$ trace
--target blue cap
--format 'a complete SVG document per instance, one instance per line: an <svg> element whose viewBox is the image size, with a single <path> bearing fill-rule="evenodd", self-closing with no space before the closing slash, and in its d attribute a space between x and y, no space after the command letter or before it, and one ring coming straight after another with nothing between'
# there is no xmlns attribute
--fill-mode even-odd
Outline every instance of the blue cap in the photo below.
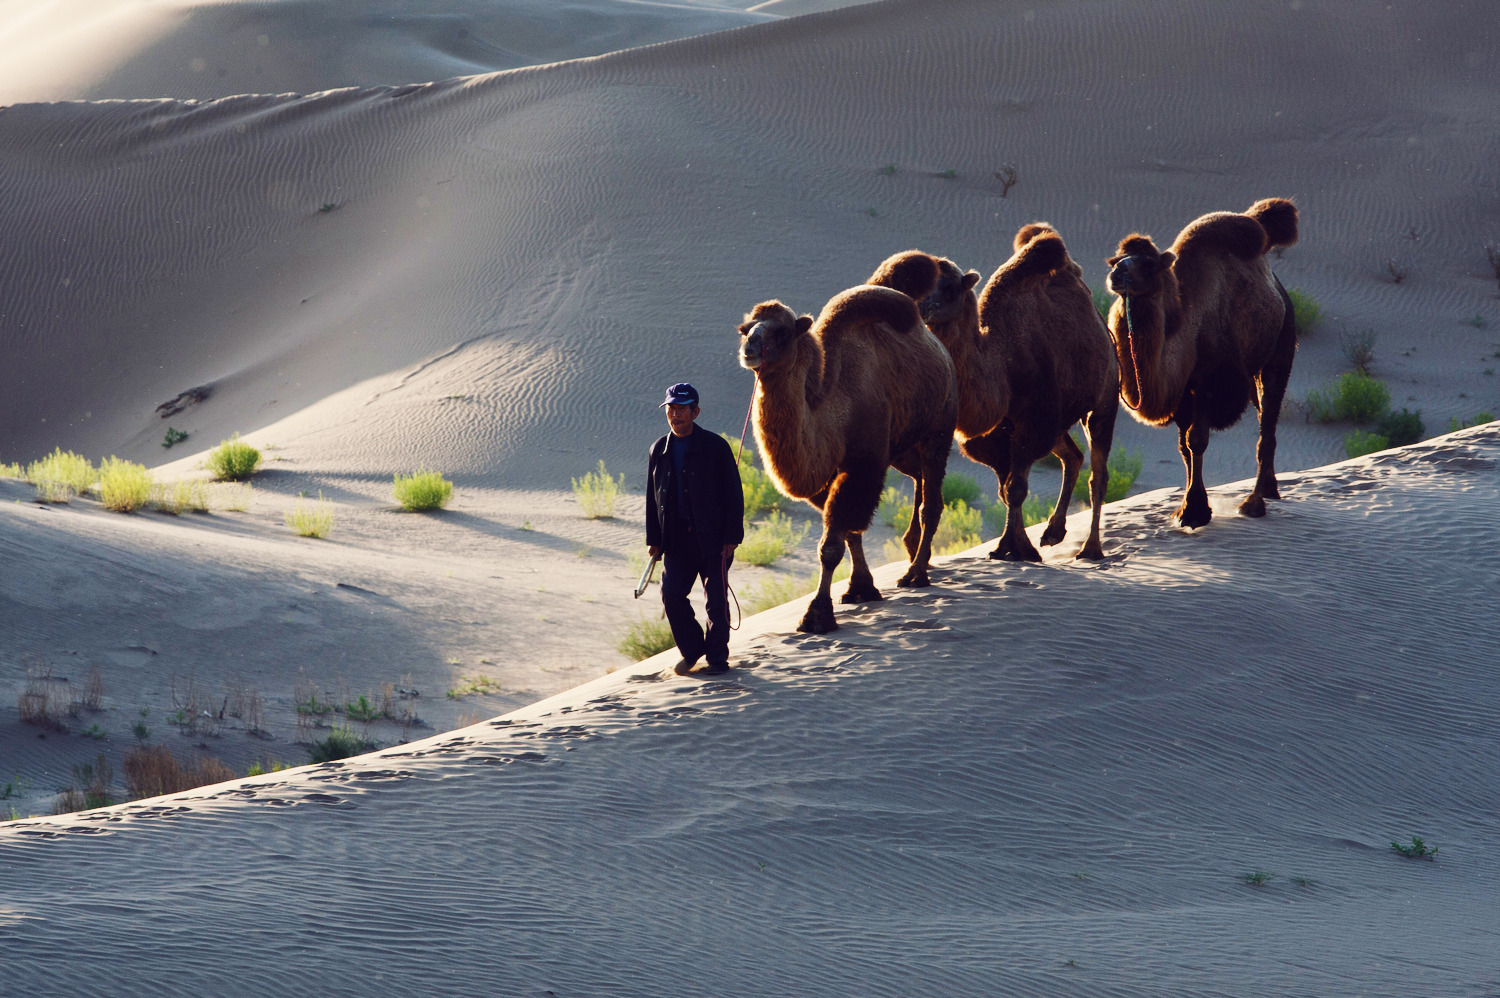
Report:
<svg viewBox="0 0 1500 998"><path fill-rule="evenodd" d="M660 407L671 405L682 405L695 406L699 405L699 396L697 391L691 384L684 382L672 385L666 391L665 399Z"/></svg>

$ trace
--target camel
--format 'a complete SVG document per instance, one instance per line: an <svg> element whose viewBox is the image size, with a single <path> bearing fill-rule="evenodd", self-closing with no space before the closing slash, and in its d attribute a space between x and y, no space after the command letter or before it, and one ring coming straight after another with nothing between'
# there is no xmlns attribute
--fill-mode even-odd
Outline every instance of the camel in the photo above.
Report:
<svg viewBox="0 0 1500 998"><path fill-rule="evenodd" d="M1237 507L1244 516L1263 517L1267 499L1280 499L1274 468L1277 422L1297 346L1295 319L1290 299L1265 258L1270 249L1294 245L1298 237L1298 211L1290 200L1271 198L1258 201L1244 213L1218 212L1204 215L1185 227L1168 250L1160 253L1149 236L1136 233L1124 238L1109 263L1108 289L1118 296L1108 318L1121 372L1121 396L1137 420L1156 427L1174 421L1188 478L1184 499L1174 516L1184 528L1199 528L1213 518L1203 480L1203 456L1211 431L1233 426L1252 402L1259 413L1258 471L1253 491Z"/></svg>
<svg viewBox="0 0 1500 998"><path fill-rule="evenodd" d="M974 291L981 274L914 250L894 255L881 264L868 283L896 288L918 299L922 317L953 358L960 391L956 430L964 454L996 471L999 495L1007 508L1006 526L991 558L1040 561L1042 557L1025 532L1022 511L1033 463L1050 450L1062 461L1064 474L1058 502L1041 539L1044 546L1059 543L1066 535L1066 516L1083 458L1068 429L1082 421L1090 444L1092 521L1089 536L1076 558L1101 560L1100 523L1108 476L1107 463L1118 406L1118 373L1109 337L1077 265L1070 259L1060 236L1048 223L1033 223L1018 230L1012 258L995 271L979 296ZM929 271L937 272L935 289L922 295Z"/></svg>
<svg viewBox="0 0 1500 998"><path fill-rule="evenodd" d="M897 585L912 587L927 586L932 541L942 512L941 484L952 442L957 404L955 376L949 356L923 323L911 298L886 288L860 286L842 292L829 301L815 321L774 300L756 304L740 326L739 363L756 374L753 414L757 443L771 479L786 496L806 500L822 513L824 527L819 546L820 572L818 591L796 629L821 634L837 628L830 592L832 577L847 544L854 567L843 603L881 600L863 552L862 539L878 505L889 465L915 480L918 500L912 526L919 528L909 567Z"/></svg>

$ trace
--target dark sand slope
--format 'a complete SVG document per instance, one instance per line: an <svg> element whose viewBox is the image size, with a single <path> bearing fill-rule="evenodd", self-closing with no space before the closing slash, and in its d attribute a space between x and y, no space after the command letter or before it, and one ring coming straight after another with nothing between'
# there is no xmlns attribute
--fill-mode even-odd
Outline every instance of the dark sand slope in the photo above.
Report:
<svg viewBox="0 0 1500 998"><path fill-rule="evenodd" d="M287 459L320 471L381 474L422 462L484 482L562 485L598 457L631 464L656 428L649 398L665 378L691 376L713 400L716 426L731 429L749 385L732 360L732 325L747 305L775 294L810 312L893 250L919 244L986 271L1004 258L1017 224L1042 216L1058 226L1095 286L1118 237L1137 228L1167 239L1196 215L1274 194L1296 196L1303 211L1303 241L1276 264L1286 284L1307 288L1350 328L1378 328L1378 371L1434 428L1495 403L1496 295L1482 249L1500 230L1500 203L1483 195L1500 155L1500 25L1475 3L1216 6L1150 1L1071 3L890 3L818 14L594 59L434 85L189 104L165 102L13 106L0 111L0 257L0 460L28 460L57 445L160 462L165 426L154 407L199 384L215 394L171 423L208 446L236 429L284 446ZM1345 367L1333 323L1305 343L1290 389L1294 398ZM1308 466L1341 457L1341 429L1318 427L1285 436L1282 466ZM1249 474L1254 426L1248 420L1208 451L1211 482ZM1173 440L1130 424L1121 445L1149 447L1144 486L1177 483ZM1002 199L993 172L1014 162L1022 181ZM1398 286L1384 276L1387 257L1407 260L1411 275Z"/></svg>
<svg viewBox="0 0 1500 998"><path fill-rule="evenodd" d="M1493 886L1500 875L1494 656L1500 553L1476 541L1500 513L1500 430L1491 427L1284 479L1285 498L1259 523L1229 518L1192 537L1165 527L1174 501L1162 493L1127 501L1111 522L1122 552L1099 568L1006 566L964 555L935 570L935 587L844 614L845 628L824 638L790 634L797 604L758 617L742 641L747 666L722 683L662 678L660 659L477 727L365 758L84 815L0 826L0 939L18 985L32 995L220 993L298 995L405 993L628 995L1486 995L1498 987ZM1387 844L1416 833L1441 848L1435 862L1401 859ZM1258 888L1241 879L1256 870L1276 875ZM1222 512L1244 484L1213 496Z"/></svg>

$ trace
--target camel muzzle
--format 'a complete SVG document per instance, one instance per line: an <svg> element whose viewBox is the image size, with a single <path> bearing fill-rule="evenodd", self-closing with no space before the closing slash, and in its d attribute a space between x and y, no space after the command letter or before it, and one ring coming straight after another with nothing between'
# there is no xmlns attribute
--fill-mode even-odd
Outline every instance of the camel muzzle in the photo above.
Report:
<svg viewBox="0 0 1500 998"><path fill-rule="evenodd" d="M764 323L757 323L745 336L741 344L739 358L742 367L754 371L758 369L763 359L764 347L762 329Z"/></svg>

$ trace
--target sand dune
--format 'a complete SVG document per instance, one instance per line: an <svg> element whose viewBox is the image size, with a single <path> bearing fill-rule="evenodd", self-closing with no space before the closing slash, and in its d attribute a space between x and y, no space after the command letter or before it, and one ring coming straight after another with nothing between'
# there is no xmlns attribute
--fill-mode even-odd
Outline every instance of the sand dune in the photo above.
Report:
<svg viewBox="0 0 1500 998"><path fill-rule="evenodd" d="M366 757L86 814L1 826L0 934L34 994L203 993L231 966L244 994L364 994L374 990L633 995L912 995L1480 994L1493 987L1496 930L1488 885L1496 875L1492 774L1500 758L1484 727L1499 706L1492 680L1495 553L1471 543L1500 510L1500 432L1492 427L1286 479L1286 498L1261 522L1230 518L1192 537L1167 527L1169 495L1127 500L1113 517L1120 552L1102 566L1011 566L962 555L935 569L935 586L847 612L840 632L820 637L790 633L799 604L756 617L735 644L742 667L724 681L677 680L655 660L472 728ZM1434 862L1403 859L1388 846L1415 833L1440 849ZM1228 489L1213 498L1222 513L1236 500Z"/></svg>

